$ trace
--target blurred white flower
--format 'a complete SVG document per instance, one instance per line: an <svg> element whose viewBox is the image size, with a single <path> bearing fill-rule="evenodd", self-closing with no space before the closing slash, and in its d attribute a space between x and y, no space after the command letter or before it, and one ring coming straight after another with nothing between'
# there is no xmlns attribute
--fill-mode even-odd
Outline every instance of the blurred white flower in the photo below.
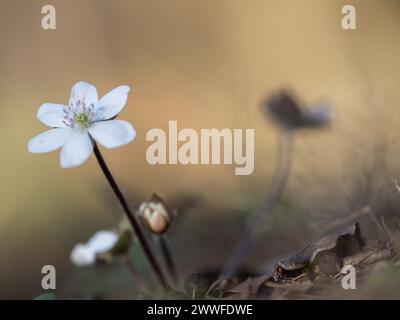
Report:
<svg viewBox="0 0 400 320"><path fill-rule="evenodd" d="M71 260L76 266L80 267L84 266L88 266L93 265L96 259L96 256L91 248L84 244L77 244L72 251L70 256Z"/></svg>
<svg viewBox="0 0 400 320"><path fill-rule="evenodd" d="M29 140L28 149L31 153L40 153L49 152L61 148L60 159L61 167L66 168L72 167L80 165L88 159L93 150L92 138L105 147L110 148L114 148L127 144L135 138L136 134L135 130L129 122L121 120L113 120L126 104L128 93L131 89L127 86L120 86L110 91L99 100L95 86L86 82L78 82L72 87L70 99L68 105L48 103L43 104L39 109L37 113L38 119L48 126L53 128Z"/></svg>
<svg viewBox="0 0 400 320"><path fill-rule="evenodd" d="M99 231L91 237L87 243L83 244L77 244L73 249L70 256L71 260L75 265L80 267L85 266L89 266L93 264L96 260L97 255L108 252L114 247L118 240L118 236L117 233L110 231Z"/></svg>
<svg viewBox="0 0 400 320"><path fill-rule="evenodd" d="M323 127L329 125L332 120L332 108L328 105L321 105L309 110L302 106L294 99L292 95L285 91L281 91L267 99L263 105L268 115L282 128L287 130L291 130L305 128L310 128Z"/></svg>

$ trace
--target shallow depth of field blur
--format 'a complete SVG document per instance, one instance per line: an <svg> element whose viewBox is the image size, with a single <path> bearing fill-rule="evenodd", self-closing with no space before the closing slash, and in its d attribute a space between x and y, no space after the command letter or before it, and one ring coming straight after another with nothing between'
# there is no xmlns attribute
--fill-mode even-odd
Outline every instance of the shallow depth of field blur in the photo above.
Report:
<svg viewBox="0 0 400 320"><path fill-rule="evenodd" d="M349 1L333 0L273 0L141 1L137 0L29 1L0 0L0 165L0 298L32 298L41 293L41 266L52 263L57 269L57 287L72 297L86 297L93 275L72 265L68 256L76 243L86 241L96 230L113 228L124 215L93 156L83 166L64 170L59 167L59 152L37 155L28 154L27 140L47 128L35 118L37 108L44 102L67 103L72 85L81 79L95 84L100 95L123 83L131 86L128 102L120 117L133 123L137 133L136 139L126 146L112 150L102 149L105 159L134 209L153 192L157 192L177 208L190 198L194 205L182 213L170 233L171 245L182 275L220 268L242 230L243 216L260 203L267 192L276 162L277 130L260 112L260 100L280 88L291 88L303 102L309 104L327 101L335 108L334 121L330 129L296 135L293 170L280 204L246 260L246 264L258 266L291 253L321 235L321 224L388 197L392 203L400 205L400 195L396 193L391 179L400 177L400 41L400 2L395 0L376 0L351 1L357 10L357 30L344 31L341 27L341 7ZM152 128L168 129L168 120L178 120L178 128L255 128L255 170L251 176L235 176L233 165L152 166L146 163L146 132ZM45 31L41 28L41 7L46 4L55 5L57 12L57 30ZM96 286L113 286L116 298L125 295L126 283L101 275ZM376 297L379 291L372 289L368 297ZM400 292L392 292L393 297L400 297Z"/></svg>

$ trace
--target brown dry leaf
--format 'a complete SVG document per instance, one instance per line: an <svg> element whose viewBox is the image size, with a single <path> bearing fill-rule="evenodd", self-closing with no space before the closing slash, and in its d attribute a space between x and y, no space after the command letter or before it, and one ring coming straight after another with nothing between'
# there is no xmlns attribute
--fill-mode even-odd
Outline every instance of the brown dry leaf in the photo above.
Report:
<svg viewBox="0 0 400 320"><path fill-rule="evenodd" d="M233 294L226 298L228 300L251 299L257 297L259 290L260 286L264 284L268 279L272 279L270 275L263 275L261 276L252 278L250 277L233 288L229 290L226 291L226 293L231 293Z"/></svg>

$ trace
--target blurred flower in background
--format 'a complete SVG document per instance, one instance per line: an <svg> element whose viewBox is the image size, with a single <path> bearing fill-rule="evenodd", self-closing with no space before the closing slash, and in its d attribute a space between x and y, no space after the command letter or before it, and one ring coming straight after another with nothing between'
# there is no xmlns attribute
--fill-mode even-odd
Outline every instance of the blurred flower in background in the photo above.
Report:
<svg viewBox="0 0 400 320"><path fill-rule="evenodd" d="M76 266L81 267L86 266L90 266L94 264L97 256L111 250L116 244L119 238L117 233L112 231L98 231L89 239L87 243L82 244L82 243L77 244L73 249L70 256L71 260Z"/></svg>
<svg viewBox="0 0 400 320"><path fill-rule="evenodd" d="M293 95L286 91L281 91L268 98L263 104L265 111L281 128L288 130L292 130L304 128L322 127L331 124L332 112L330 105L321 105L309 110L302 106L294 99Z"/></svg>

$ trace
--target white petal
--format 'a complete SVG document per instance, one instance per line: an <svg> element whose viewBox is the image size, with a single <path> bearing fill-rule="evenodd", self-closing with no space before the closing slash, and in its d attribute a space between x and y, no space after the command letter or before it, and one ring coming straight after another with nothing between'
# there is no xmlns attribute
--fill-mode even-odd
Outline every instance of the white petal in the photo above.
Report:
<svg viewBox="0 0 400 320"><path fill-rule="evenodd" d="M88 246L85 244L77 244L73 249L70 256L71 261L77 266L81 267L84 266L88 266L92 265L95 261L96 257L96 255L92 249Z"/></svg>
<svg viewBox="0 0 400 320"><path fill-rule="evenodd" d="M121 146L127 144L135 138L136 134L135 130L129 122L121 120L111 120L98 122L93 123L89 128L89 132L92 137L98 142L102 145L107 148L113 148Z"/></svg>
<svg viewBox="0 0 400 320"><path fill-rule="evenodd" d="M42 122L48 126L53 127L66 127L66 126L63 121L64 119L64 115L65 115L63 111L65 106L64 105L49 103L45 103L39 107L37 114L37 118Z"/></svg>
<svg viewBox="0 0 400 320"><path fill-rule="evenodd" d="M79 100L79 101L83 101L88 106L91 104L96 104L98 100L98 98L97 91L95 86L89 83L81 81L77 83L72 87L70 99L70 103L74 103Z"/></svg>
<svg viewBox="0 0 400 320"><path fill-rule="evenodd" d="M28 148L29 152L34 153L40 153L49 152L57 149L63 146L66 142L71 133L72 129L66 128L55 128L57 129L52 129L42 133L33 138L29 140L28 144Z"/></svg>
<svg viewBox="0 0 400 320"><path fill-rule="evenodd" d="M100 99L96 107L95 113L96 121L106 120L118 115L126 104L128 93L130 90L129 86L123 85L125 86L120 86L110 91Z"/></svg>
<svg viewBox="0 0 400 320"><path fill-rule="evenodd" d="M78 130L74 130L61 150L60 159L60 163L62 168L68 168L80 165L87 160L93 151L93 147L92 142L86 130L76 129Z"/></svg>
<svg viewBox="0 0 400 320"><path fill-rule="evenodd" d="M118 236L115 232L109 231L98 231L98 232L94 234L88 242L87 244L95 253L96 254L106 252L112 249L118 240Z"/></svg>
<svg viewBox="0 0 400 320"><path fill-rule="evenodd" d="M320 105L308 111L305 115L305 120L308 126L324 126L329 125L332 121L332 107L329 105Z"/></svg>

